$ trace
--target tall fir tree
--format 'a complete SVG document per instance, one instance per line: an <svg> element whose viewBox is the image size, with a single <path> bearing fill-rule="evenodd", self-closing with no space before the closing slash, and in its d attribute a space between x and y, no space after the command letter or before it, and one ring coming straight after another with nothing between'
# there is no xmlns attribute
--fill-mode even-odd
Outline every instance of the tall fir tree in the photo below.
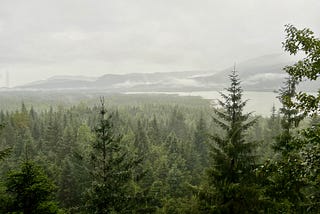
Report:
<svg viewBox="0 0 320 214"><path fill-rule="evenodd" d="M296 89L298 82L294 78L288 77L284 83L284 86L280 89L280 93L278 97L282 105L280 109L280 113L282 117L281 120L282 134L281 132L274 146L275 150L285 155L293 149L294 149L294 145L291 145L292 135L291 130L299 125L300 121L304 118L305 115L300 113L298 109L294 107L293 101L296 95Z"/></svg>
<svg viewBox="0 0 320 214"><path fill-rule="evenodd" d="M222 109L214 109L216 116L213 117L214 122L224 131L225 135L215 134L212 137L215 143L211 145L211 151L212 165L208 168L207 173L208 186L202 192L200 196L202 211L206 213L253 213L259 210L258 192L256 188L254 172L255 164L255 157L254 153L255 143L245 141L245 131L255 123L257 119L251 119L251 113L244 114L243 111L247 101L242 100L243 91L241 87L238 75L235 68L229 76L231 83L230 87L226 89L228 94L221 93L223 100L219 100Z"/></svg>
<svg viewBox="0 0 320 214"><path fill-rule="evenodd" d="M92 167L91 172L92 180L91 187L88 191L88 198L86 206L88 212L101 214L108 213L122 213L134 210L135 199L133 188L132 190L133 172L134 168L139 164L139 160L136 161L131 158L128 153L122 145L120 136L115 136L111 116L107 114L104 104L104 100L101 99L100 119L99 123L95 129L96 138L92 145L91 162Z"/></svg>
<svg viewBox="0 0 320 214"><path fill-rule="evenodd" d="M281 131L280 114L280 112L277 112L277 110L274 104L273 105L271 110L271 114L267 124L267 126L271 133L269 133L271 139L278 135Z"/></svg>

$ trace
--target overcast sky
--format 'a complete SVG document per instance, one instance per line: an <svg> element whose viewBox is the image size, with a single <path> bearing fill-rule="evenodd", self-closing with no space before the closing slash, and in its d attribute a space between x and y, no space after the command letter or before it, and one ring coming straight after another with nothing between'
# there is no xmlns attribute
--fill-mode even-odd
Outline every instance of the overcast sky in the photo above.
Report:
<svg viewBox="0 0 320 214"><path fill-rule="evenodd" d="M10 72L11 86L45 78L56 75L77 75L98 76L108 73L153 72L193 70L215 70L227 67L236 62L265 55L283 53L281 43L284 39L284 25L288 23L293 24L299 28L308 27L319 35L320 29L320 0L314 0L138 0L0 0L0 82L4 80L4 72Z"/></svg>

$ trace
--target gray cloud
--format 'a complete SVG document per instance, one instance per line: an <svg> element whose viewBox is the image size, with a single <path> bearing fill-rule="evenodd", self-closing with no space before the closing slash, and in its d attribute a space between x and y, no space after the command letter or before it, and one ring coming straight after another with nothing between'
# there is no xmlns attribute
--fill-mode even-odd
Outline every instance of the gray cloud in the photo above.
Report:
<svg viewBox="0 0 320 214"><path fill-rule="evenodd" d="M263 0L259 1L253 0L238 1L234 0L217 1L213 0L164 0L160 1L150 0L94 0L20 0L1 0L0 7L0 71L10 71L14 85L54 75L68 74L75 75L100 75L106 73L144 72L163 71L206 69L218 69L226 67L234 62L272 53L281 53L281 43L284 38L284 24L291 23L299 27L309 27L319 34L320 16L318 11L320 7L320 0Z"/></svg>

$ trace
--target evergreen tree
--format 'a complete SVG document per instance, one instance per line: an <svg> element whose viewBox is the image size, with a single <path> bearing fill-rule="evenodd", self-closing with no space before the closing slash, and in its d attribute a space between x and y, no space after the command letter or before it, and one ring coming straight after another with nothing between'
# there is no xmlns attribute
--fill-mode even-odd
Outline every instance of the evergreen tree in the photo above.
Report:
<svg viewBox="0 0 320 214"><path fill-rule="evenodd" d="M187 169L186 165L186 161L182 156L182 143L176 136L173 132L168 135L168 136L165 143L166 144L167 152L167 159L168 163L166 183L168 184L168 195L171 197L179 197L186 196L187 194L186 187L186 183L188 183L190 179L189 172Z"/></svg>
<svg viewBox="0 0 320 214"><path fill-rule="evenodd" d="M207 167L208 161L207 147L208 137L208 131L206 121L204 120L203 113L201 113L200 118L197 124L195 133L194 134L194 140L195 148L199 156L199 159L202 165Z"/></svg>
<svg viewBox="0 0 320 214"><path fill-rule="evenodd" d="M86 206L88 212L101 214L106 213L121 213L128 212L133 209L135 199L131 187L133 171L139 162L132 159L121 144L121 140L120 136L115 136L114 133L112 121L110 115L108 116L104 106L104 102L102 98L101 101L100 120L97 127L95 128L96 138L92 146L91 161L92 167L91 171L92 179L91 187L88 191L88 198Z"/></svg>
<svg viewBox="0 0 320 214"><path fill-rule="evenodd" d="M142 123L139 119L137 125L137 129L135 132L135 136L134 145L137 150L137 154L140 156L145 156L149 150L148 146L149 146L150 143L147 135L145 130L144 129L143 125L142 127Z"/></svg>
<svg viewBox="0 0 320 214"><path fill-rule="evenodd" d="M45 149L51 152L57 153L58 149L59 150L62 139L63 131L62 123L59 116L60 116L57 112L53 112L53 108L51 106L50 109L48 113L48 120L46 124L45 130L45 134L44 138L46 146L46 148Z"/></svg>
<svg viewBox="0 0 320 214"><path fill-rule="evenodd" d="M212 118L225 132L225 137L218 134L211 136L215 143L211 148L211 154L213 161L212 166L207 170L208 188L200 194L200 199L203 199L202 203L204 212L225 213L249 213L257 212L259 204L258 198L258 194L255 183L254 176L255 161L254 150L255 144L245 141L245 131L255 123L255 119L250 120L250 113L243 115L243 109L247 101L242 101L242 89L240 85L240 80L234 68L230 76L231 86L227 88L228 94L221 94L223 100L219 100L219 104L222 106L222 110L215 109L216 117Z"/></svg>
<svg viewBox="0 0 320 214"><path fill-rule="evenodd" d="M291 130L299 125L300 121L302 120L304 116L303 114L299 114L299 112L293 105L293 100L296 95L296 91L297 81L289 76L284 84L284 85L280 90L280 94L278 98L282 104L282 106L280 109L280 113L282 117L281 119L281 123L282 133L279 135L274 147L275 150L280 152L284 155L292 150L294 146L290 144L292 137L292 135Z"/></svg>
<svg viewBox="0 0 320 214"><path fill-rule="evenodd" d="M79 213L80 210L83 209L83 202L82 197L84 192L85 192L89 182L88 175L86 168L86 164L81 158L74 154L71 158L70 155L68 158L64 159L59 180L58 182L59 188L57 194L59 201L60 206L67 210L69 214L70 213Z"/></svg>
<svg viewBox="0 0 320 214"><path fill-rule="evenodd" d="M0 150L0 161L2 161L5 157L9 155L11 151L11 148L8 148ZM0 137L2 133L2 129L4 128L4 125L2 124L0 124Z"/></svg>
<svg viewBox="0 0 320 214"><path fill-rule="evenodd" d="M161 142L161 138L160 134L159 125L157 119L155 115L153 115L153 118L149 125L149 130L148 135L152 143L153 144L157 145Z"/></svg>
<svg viewBox="0 0 320 214"><path fill-rule="evenodd" d="M170 133L170 132L174 132L176 136L180 139L188 139L188 133L185 122L185 118L183 114L178 107L179 106L175 106L175 108L174 108L171 116L169 121L168 128L167 132Z"/></svg>
<svg viewBox="0 0 320 214"><path fill-rule="evenodd" d="M55 189L55 187L45 174L43 170L33 162L26 159L21 165L19 170L11 172L8 176L6 188L10 199L10 203L7 207L6 212L11 213L15 213L36 214L41 213L45 214L58 213L58 208L56 204L53 199L53 192Z"/></svg>
<svg viewBox="0 0 320 214"><path fill-rule="evenodd" d="M270 135L269 137L270 139L274 138L274 137L279 135L281 131L280 116L279 111L278 113L274 104L271 110L271 115L268 121L268 127L271 133L268 134Z"/></svg>
<svg viewBox="0 0 320 214"><path fill-rule="evenodd" d="M32 136L35 140L39 140L41 133L39 121L38 115L36 111L35 111L33 107L32 106L29 112L30 124L30 128L32 135Z"/></svg>

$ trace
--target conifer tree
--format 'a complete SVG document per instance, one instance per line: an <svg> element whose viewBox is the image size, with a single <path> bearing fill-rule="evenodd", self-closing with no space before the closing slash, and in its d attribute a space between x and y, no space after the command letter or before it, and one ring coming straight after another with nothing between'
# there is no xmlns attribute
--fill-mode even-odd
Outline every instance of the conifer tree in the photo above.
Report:
<svg viewBox="0 0 320 214"><path fill-rule="evenodd" d="M282 104L282 106L280 109L280 114L282 115L281 122L282 132L278 137L276 144L274 145L274 149L277 151L282 152L280 153L285 154L289 152L293 149L293 144L292 146L290 142L292 139L291 130L299 125L300 121L304 118L304 114L299 114L299 111L293 105L293 99L295 98L296 94L296 89L298 82L294 79L290 77L284 82L284 86L280 89L279 99Z"/></svg>
<svg viewBox="0 0 320 214"><path fill-rule="evenodd" d="M276 136L281 132L280 121L280 114L281 113L277 112L275 105L273 105L271 110L271 114L267 124L268 127L271 132L272 133L269 133L270 136L268 137L272 138Z"/></svg>
<svg viewBox="0 0 320 214"><path fill-rule="evenodd" d="M173 131L178 138L181 139L188 139L188 131L186 127L184 114L181 111L178 107L179 106L175 106L175 107L169 120L168 128L167 132L171 132Z"/></svg>
<svg viewBox="0 0 320 214"><path fill-rule="evenodd" d="M107 115L104 104L104 100L102 98L101 100L100 120L98 125L95 129L96 138L92 145L91 162L92 167L91 172L92 180L91 187L88 191L88 198L86 206L88 212L101 214L106 213L122 213L127 212L133 209L135 199L130 184L132 180L133 171L134 167L140 162L132 159L121 144L121 140L120 136L116 136L114 133L112 121L110 115Z"/></svg>
<svg viewBox="0 0 320 214"><path fill-rule="evenodd" d="M40 213L47 214L58 213L58 207L53 198L54 197L53 192L55 188L54 184L49 180L42 169L33 162L29 160L25 160L21 165L19 170L11 172L8 177L6 188L11 202L7 207L6 212L11 213L21 213L36 214Z"/></svg>
<svg viewBox="0 0 320 214"><path fill-rule="evenodd" d="M2 161L5 157L9 155L11 151L11 148L8 148L0 150L0 161ZM0 137L2 133L2 129L4 128L4 125L2 124L0 124Z"/></svg>
<svg viewBox="0 0 320 214"><path fill-rule="evenodd" d="M153 118L149 125L149 130L148 135L150 139L152 144L158 145L160 143L161 139L160 131L159 126L157 119L155 115L153 115Z"/></svg>
<svg viewBox="0 0 320 214"><path fill-rule="evenodd" d="M250 213L258 211L258 193L254 181L255 177L253 171L255 167L254 143L245 142L245 131L255 123L255 119L250 119L251 113L244 114L243 109L247 101L242 101L242 95L243 91L240 85L240 81L235 68L229 76L231 83L230 87L226 89L228 94L221 93L223 100L219 100L222 110L215 109L216 117L212 117L214 121L225 133L224 137L218 134L211 136L215 143L211 148L211 154L213 162L207 171L208 185L207 189L200 194L200 198L202 203L202 211L206 212L223 213Z"/></svg>
<svg viewBox="0 0 320 214"><path fill-rule="evenodd" d="M136 129L135 136L134 145L137 150L137 154L141 156L147 155L149 149L148 147L150 143L147 135L145 130L144 129L140 120L138 120L137 127L137 131Z"/></svg>
<svg viewBox="0 0 320 214"><path fill-rule="evenodd" d="M202 113L201 112L200 118L196 126L196 130L194 134L194 139L195 149L198 153L200 161L202 165L203 166L207 166L208 161L207 158L207 146L206 144L208 140L208 134L207 125Z"/></svg>
<svg viewBox="0 0 320 214"><path fill-rule="evenodd" d="M62 163L62 169L58 185L59 185L59 189L57 195L58 198L60 202L60 206L70 211L73 213L72 211L77 211L81 205L82 200L81 199L81 190L83 190L83 187L79 181L80 179L84 179L85 177L84 175L77 172L75 165L70 158L66 158Z"/></svg>

